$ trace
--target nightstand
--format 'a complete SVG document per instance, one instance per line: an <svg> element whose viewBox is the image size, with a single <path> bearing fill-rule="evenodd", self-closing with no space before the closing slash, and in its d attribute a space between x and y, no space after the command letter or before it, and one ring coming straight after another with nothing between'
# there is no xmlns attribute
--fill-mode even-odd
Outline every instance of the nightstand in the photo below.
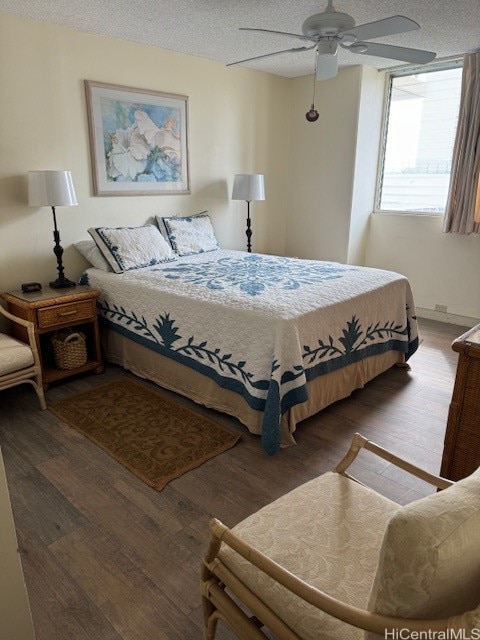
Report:
<svg viewBox="0 0 480 640"><path fill-rule="evenodd" d="M14 291L0 294L2 298L8 303L9 309L13 314L30 321L34 324L35 334L41 362L44 389L47 389L50 383L80 373L90 371L100 374L104 370L102 364L96 302L100 292L87 286L78 286L73 289L60 290L47 287L40 292L26 293L19 291ZM51 337L59 330L70 328L85 334L87 349L87 363L72 369L60 369L55 366ZM21 340L26 341L26 328L17 325L14 329L14 336Z"/></svg>

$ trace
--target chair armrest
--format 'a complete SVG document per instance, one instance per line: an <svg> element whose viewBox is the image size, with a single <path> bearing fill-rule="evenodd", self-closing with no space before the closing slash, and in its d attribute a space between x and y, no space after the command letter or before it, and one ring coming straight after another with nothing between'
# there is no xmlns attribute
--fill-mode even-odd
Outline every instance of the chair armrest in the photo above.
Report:
<svg viewBox="0 0 480 640"><path fill-rule="evenodd" d="M34 326L33 323L22 318L20 318L12 314L8 311L0 304L0 314L1 314L8 319L27 328L30 327L33 329Z"/></svg>
<svg viewBox="0 0 480 640"><path fill-rule="evenodd" d="M34 324L31 322L19 317L14 315L8 311L0 304L0 315L2 315L13 322L18 324L26 328L27 332L29 345L32 350L34 361L36 366L40 367L40 361L36 341L35 335Z"/></svg>
<svg viewBox="0 0 480 640"><path fill-rule="evenodd" d="M365 449L390 462L396 466L430 484L440 489L444 489L454 484L454 482L430 473L395 455L389 451L370 441L357 432L354 437L347 453L336 467L335 471L355 481L355 478L346 473L346 470L356 458L361 449Z"/></svg>
<svg viewBox="0 0 480 640"><path fill-rule="evenodd" d="M464 615L446 619L427 620L398 618L368 611L343 602L310 585L243 540L217 519L213 519L210 523L212 536L209 550L203 564L202 579L202 591L206 597L217 590L215 580L208 577L213 575L231 590L255 613L255 606L259 604L260 596L253 593L222 561L217 555L221 543L224 543L264 573L306 602L324 612L355 627L378 634L384 637L385 633L401 630L412 632L444 632L457 623L461 624ZM268 620L262 620L265 624L269 625ZM276 618L276 613L270 612Z"/></svg>

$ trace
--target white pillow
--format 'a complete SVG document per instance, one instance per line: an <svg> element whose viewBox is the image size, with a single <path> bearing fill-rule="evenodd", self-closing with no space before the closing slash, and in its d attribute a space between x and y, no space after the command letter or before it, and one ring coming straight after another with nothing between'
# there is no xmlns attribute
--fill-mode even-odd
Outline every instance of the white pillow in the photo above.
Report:
<svg viewBox="0 0 480 640"><path fill-rule="evenodd" d="M161 218L157 216L157 223L160 228L163 223L172 248L178 255L184 256L216 250L218 249L218 244L210 218L207 211L191 216L180 217L174 216Z"/></svg>
<svg viewBox="0 0 480 640"><path fill-rule="evenodd" d="M74 242L74 246L93 267L100 269L104 271L112 271L108 263L103 256L97 246L93 240L83 240L75 243Z"/></svg>
<svg viewBox="0 0 480 640"><path fill-rule="evenodd" d="M116 273L176 260L177 257L159 231L154 225L147 225L140 227L130 227L110 228L102 227L87 229L100 251L112 269Z"/></svg>

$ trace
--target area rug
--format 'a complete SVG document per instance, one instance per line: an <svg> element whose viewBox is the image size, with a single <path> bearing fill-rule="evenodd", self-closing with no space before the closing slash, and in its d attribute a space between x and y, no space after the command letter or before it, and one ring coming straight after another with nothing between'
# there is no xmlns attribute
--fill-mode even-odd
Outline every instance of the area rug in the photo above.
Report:
<svg viewBox="0 0 480 640"><path fill-rule="evenodd" d="M188 409L145 385L127 378L122 378L95 389L70 397L49 405L50 410L69 425L91 440L124 466L156 490L160 490L172 480L232 447L240 437L201 415Z"/></svg>

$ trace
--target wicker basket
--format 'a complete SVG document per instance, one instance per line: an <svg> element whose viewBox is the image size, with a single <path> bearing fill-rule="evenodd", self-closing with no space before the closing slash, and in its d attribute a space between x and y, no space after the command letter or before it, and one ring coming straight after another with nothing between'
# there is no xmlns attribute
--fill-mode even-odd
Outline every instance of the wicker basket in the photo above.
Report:
<svg viewBox="0 0 480 640"><path fill-rule="evenodd" d="M53 348L55 363L59 369L68 370L83 366L87 361L87 352L85 335L79 331L72 333L58 333L52 336L51 340Z"/></svg>

